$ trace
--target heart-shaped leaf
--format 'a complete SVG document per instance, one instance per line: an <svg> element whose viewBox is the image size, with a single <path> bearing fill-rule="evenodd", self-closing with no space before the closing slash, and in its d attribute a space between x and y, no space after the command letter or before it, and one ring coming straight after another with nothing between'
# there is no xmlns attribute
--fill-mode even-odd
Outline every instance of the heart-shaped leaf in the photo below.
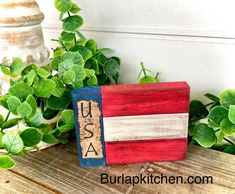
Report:
<svg viewBox="0 0 235 194"><path fill-rule="evenodd" d="M4 133L2 140L4 147L9 153L13 154L17 154L23 150L23 146L24 146L23 142L21 138L17 132L9 132L5 134Z"/></svg>
<svg viewBox="0 0 235 194"><path fill-rule="evenodd" d="M211 109L209 114L208 117L210 120L217 124L221 124L220 123L223 119L228 117L228 109L224 108L226 107L219 106L217 106Z"/></svg>
<svg viewBox="0 0 235 194"><path fill-rule="evenodd" d="M221 105L227 108L231 107L229 106L231 105L235 105L235 90L233 89L229 90L226 90L220 94L220 101Z"/></svg>
<svg viewBox="0 0 235 194"><path fill-rule="evenodd" d="M234 125L235 123L235 105L230 105L228 117L231 123L232 122Z"/></svg>
<svg viewBox="0 0 235 194"><path fill-rule="evenodd" d="M65 13L71 9L72 5L72 4L71 0L55 0L55 6L57 10L63 13Z"/></svg>
<svg viewBox="0 0 235 194"><path fill-rule="evenodd" d="M207 124L199 124L195 126L194 131L193 138L202 146L207 148L211 147L215 144L216 140L216 136L214 130L206 125Z"/></svg>
<svg viewBox="0 0 235 194"><path fill-rule="evenodd" d="M11 112L15 115L19 114L17 113L17 109L21 104L21 103L20 99L14 96L10 96L7 101L7 104L10 112Z"/></svg>
<svg viewBox="0 0 235 194"><path fill-rule="evenodd" d="M235 124L234 124L231 122L230 121L228 118L224 118L226 119L223 119L220 125L221 129L222 132L227 135L233 135L231 134L235 133Z"/></svg>
<svg viewBox="0 0 235 194"><path fill-rule="evenodd" d="M49 79L43 79L33 85L34 92L36 96L45 98L49 98L55 90L56 89L56 85L54 81Z"/></svg>
<svg viewBox="0 0 235 194"><path fill-rule="evenodd" d="M33 93L33 89L25 83L21 82L14 84L11 88L10 86L9 92L10 96L14 96L18 98L22 101L24 101L27 97L28 95L32 95Z"/></svg>
<svg viewBox="0 0 235 194"><path fill-rule="evenodd" d="M79 29L78 28L82 26L83 22L83 21L82 17L81 17L77 15L73 15L75 16L70 16L64 19L63 22L63 29L68 32L75 32Z"/></svg>
<svg viewBox="0 0 235 194"><path fill-rule="evenodd" d="M29 128L25 130L20 134L20 136L22 139L24 143L24 146L29 147L33 147L37 145L41 142L43 135L38 129L34 128Z"/></svg>
<svg viewBox="0 0 235 194"><path fill-rule="evenodd" d="M15 166L15 162L14 161L11 157L7 155L2 155L4 156L0 156L0 169L7 170L11 169Z"/></svg>

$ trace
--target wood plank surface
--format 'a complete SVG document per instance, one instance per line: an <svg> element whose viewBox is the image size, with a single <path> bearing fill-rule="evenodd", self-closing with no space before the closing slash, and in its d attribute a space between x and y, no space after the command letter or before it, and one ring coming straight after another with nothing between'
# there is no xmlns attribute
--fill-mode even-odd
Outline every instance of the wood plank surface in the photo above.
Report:
<svg viewBox="0 0 235 194"><path fill-rule="evenodd" d="M164 82L156 84L130 84L107 86L102 86L101 89L102 103L103 117L126 116L138 115L157 114L185 113L189 113L189 94L190 90L188 84L185 82Z"/></svg>
<svg viewBox="0 0 235 194"><path fill-rule="evenodd" d="M168 114L146 115L131 116L113 117L103 117L104 129L104 134L105 142L116 141L139 140L161 139L168 138L186 138L188 133L188 113L183 113L179 114Z"/></svg>
<svg viewBox="0 0 235 194"><path fill-rule="evenodd" d="M92 193L99 194L118 193L137 194L141 193L182 194L202 194L206 193L211 194L235 194L235 156L212 150L205 149L197 146L190 146L188 150L187 159L183 161L167 162L161 162L121 165L117 165L95 168L83 168L79 167L79 163L77 157L77 148L75 142L65 145L60 145L44 150L39 153L33 153L24 158L17 158L17 167L9 172L0 171L0 193L7 194L25 194L27 189L28 193L37 194L48 193L67 194ZM126 175L137 175L141 173L151 173L156 176L163 172L167 176L181 176L185 177L190 176L213 176L213 184L157 184L150 185L140 184L135 186L122 184L106 184L104 185L100 183L100 173L107 173L114 176L119 176L123 173ZM38 187L41 191L37 190Z"/></svg>

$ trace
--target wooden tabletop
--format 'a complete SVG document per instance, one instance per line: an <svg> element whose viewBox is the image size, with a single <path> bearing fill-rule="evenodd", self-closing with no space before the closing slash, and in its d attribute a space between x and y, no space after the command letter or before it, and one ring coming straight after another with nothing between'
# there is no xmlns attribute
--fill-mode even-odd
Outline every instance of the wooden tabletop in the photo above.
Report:
<svg viewBox="0 0 235 194"><path fill-rule="evenodd" d="M56 194L70 194L89 193L96 194L126 193L130 194L149 193L173 194L204 193L216 194L231 193L235 194L235 156L195 146L190 146L188 150L187 159L183 161L155 163L120 165L96 168L81 168L78 161L76 143L72 142L68 145L58 145L42 151L39 153L33 153L23 158L17 158L17 165L13 170L7 171L0 171L0 193L3 194ZM162 173L167 176L181 176L185 177L192 176L213 176L213 184L139 184L134 186L125 184L101 184L100 179L101 173L107 173L113 176L130 175L130 176L149 173L158 176Z"/></svg>

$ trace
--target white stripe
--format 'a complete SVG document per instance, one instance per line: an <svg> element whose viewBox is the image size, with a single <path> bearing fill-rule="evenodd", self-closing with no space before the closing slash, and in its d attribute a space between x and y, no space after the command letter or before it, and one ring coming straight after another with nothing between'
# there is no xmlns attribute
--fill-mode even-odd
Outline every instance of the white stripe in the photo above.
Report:
<svg viewBox="0 0 235 194"><path fill-rule="evenodd" d="M170 138L186 138L188 130L188 113L184 113L180 114L167 114L147 115L133 116L111 117L103 117L104 127L104 137L106 142L111 141L139 140L155 139Z"/></svg>

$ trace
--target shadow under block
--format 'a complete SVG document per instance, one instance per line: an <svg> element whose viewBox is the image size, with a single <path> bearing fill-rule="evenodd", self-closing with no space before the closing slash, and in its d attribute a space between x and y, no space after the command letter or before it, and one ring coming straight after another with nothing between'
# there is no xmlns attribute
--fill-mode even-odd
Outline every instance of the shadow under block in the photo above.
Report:
<svg viewBox="0 0 235 194"><path fill-rule="evenodd" d="M73 104L75 113L77 140L80 162L81 166L96 166L127 163L144 162L181 160L185 158L187 146L187 139L188 125L190 88L186 82L168 82L170 83L147 84L141 84L119 85L95 87L86 87L73 91Z"/></svg>

